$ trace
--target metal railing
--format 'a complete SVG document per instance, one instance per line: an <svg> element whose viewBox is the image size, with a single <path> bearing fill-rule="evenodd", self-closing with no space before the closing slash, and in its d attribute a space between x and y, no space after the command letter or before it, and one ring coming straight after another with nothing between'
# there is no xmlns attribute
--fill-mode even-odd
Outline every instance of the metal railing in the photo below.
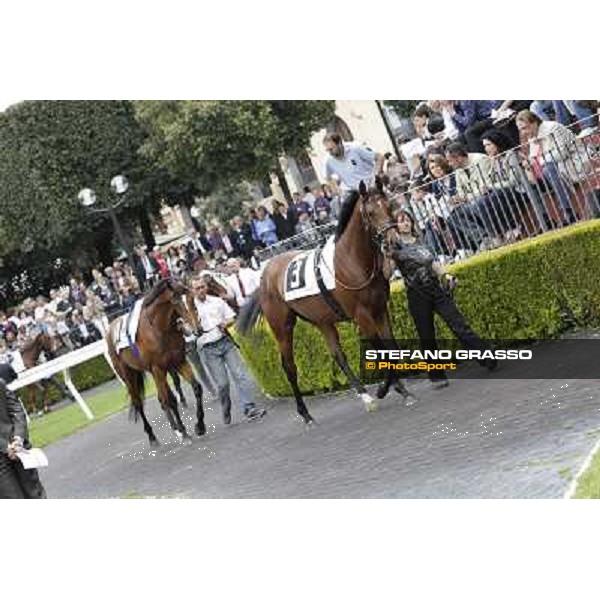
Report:
<svg viewBox="0 0 600 600"><path fill-rule="evenodd" d="M402 194L401 205L411 211L419 225L424 241L439 256L444 256L459 260L474 253L505 245L549 231L600 216L600 132L591 132L583 137L576 137L572 126L516 147L493 158L485 157L468 167L411 189L409 194Z"/></svg>
<svg viewBox="0 0 600 600"><path fill-rule="evenodd" d="M262 262L267 260L277 255L290 250L303 250L313 248L325 243L328 238L335 232L337 224L333 222L322 225L313 226L306 231L271 245L262 250L258 254L258 259Z"/></svg>

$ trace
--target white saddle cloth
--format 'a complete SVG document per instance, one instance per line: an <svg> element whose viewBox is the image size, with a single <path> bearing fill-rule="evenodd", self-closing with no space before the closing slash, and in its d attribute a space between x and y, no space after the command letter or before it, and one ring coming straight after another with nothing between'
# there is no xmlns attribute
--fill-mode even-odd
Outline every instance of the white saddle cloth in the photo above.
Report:
<svg viewBox="0 0 600 600"><path fill-rule="evenodd" d="M116 351L118 352L130 346L130 342L135 343L142 309L143 299L139 299L128 313L117 318L114 323L113 328ZM131 318L128 317L131 313Z"/></svg>
<svg viewBox="0 0 600 600"><path fill-rule="evenodd" d="M284 274L284 297L286 301L295 300L320 294L315 273L315 266L316 248L301 253L289 263ZM335 250L334 236L330 236L322 250L319 265L323 281L327 290L335 290L334 256Z"/></svg>

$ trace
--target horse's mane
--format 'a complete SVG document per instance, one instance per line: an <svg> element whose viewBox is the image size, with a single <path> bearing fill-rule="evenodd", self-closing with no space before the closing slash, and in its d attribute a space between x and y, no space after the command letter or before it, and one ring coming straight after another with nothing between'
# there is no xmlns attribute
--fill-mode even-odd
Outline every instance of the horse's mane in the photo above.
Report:
<svg viewBox="0 0 600 600"><path fill-rule="evenodd" d="M162 293L167 289L171 289L171 279L163 279L159 281L145 297L143 301L143 306L148 307L153 304Z"/></svg>
<svg viewBox="0 0 600 600"><path fill-rule="evenodd" d="M336 242L340 239L348 225L353 214L357 202L361 195L356 191L352 191L346 201L342 204L336 236L335 240Z"/></svg>

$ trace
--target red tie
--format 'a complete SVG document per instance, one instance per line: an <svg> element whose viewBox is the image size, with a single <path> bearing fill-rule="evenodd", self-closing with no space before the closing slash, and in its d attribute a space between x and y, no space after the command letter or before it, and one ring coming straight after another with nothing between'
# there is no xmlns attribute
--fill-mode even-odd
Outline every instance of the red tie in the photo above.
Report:
<svg viewBox="0 0 600 600"><path fill-rule="evenodd" d="M241 279L238 272L236 275L237 279L240 289L242 297L243 298L245 299L246 297L245 289L241 280Z"/></svg>

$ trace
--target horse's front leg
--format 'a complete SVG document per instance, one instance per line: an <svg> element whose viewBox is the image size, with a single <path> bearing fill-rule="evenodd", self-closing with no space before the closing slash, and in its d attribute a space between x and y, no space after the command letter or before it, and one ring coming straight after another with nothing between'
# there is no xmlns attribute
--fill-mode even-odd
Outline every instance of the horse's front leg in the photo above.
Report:
<svg viewBox="0 0 600 600"><path fill-rule="evenodd" d="M367 412L372 412L378 409L376 400L370 395L365 387L354 373L348 363L347 358L341 346L337 329L334 325L318 325L319 328L323 334L329 347L331 353L342 370L348 379L351 385L356 391L362 401Z"/></svg>
<svg viewBox="0 0 600 600"><path fill-rule="evenodd" d="M179 401L184 408L187 408L187 404L181 384L181 380L178 373L175 369L169 369L169 373L171 377L176 391L179 397Z"/></svg>
<svg viewBox="0 0 600 600"><path fill-rule="evenodd" d="M187 433L177 410L177 405L176 400L167 383L167 377L168 371L161 368L155 367L152 372L156 385L159 399L161 406L167 417L169 423L171 427L182 439L187 436ZM178 418L176 422L176 415Z"/></svg>
<svg viewBox="0 0 600 600"><path fill-rule="evenodd" d="M394 350L400 349L394 337L389 318L389 314L386 308L379 323L369 311L361 311L357 316L357 323L364 339L372 339L379 349ZM379 385L376 396L380 399L386 396L391 386L394 385L394 389L401 395L405 406L410 406L416 403L418 399L415 395L408 391L400 377L393 369L389 369L385 380Z"/></svg>
<svg viewBox="0 0 600 600"><path fill-rule="evenodd" d="M197 422L195 426L195 433L199 436L206 434L206 428L204 420L203 399L203 390L201 385L195 378L191 365L186 360L178 369L179 373L192 387L197 403Z"/></svg>

